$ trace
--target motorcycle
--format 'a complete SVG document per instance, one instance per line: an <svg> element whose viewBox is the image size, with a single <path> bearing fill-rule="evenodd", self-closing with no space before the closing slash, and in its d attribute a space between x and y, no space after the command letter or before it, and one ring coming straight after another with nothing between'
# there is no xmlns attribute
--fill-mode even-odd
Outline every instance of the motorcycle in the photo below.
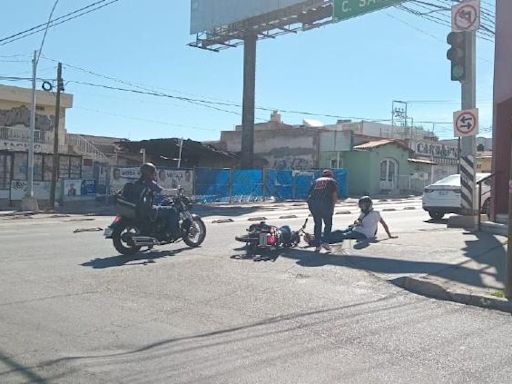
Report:
<svg viewBox="0 0 512 384"><path fill-rule="evenodd" d="M266 224L265 222L251 225L247 230L247 234L235 237L235 240L246 243L246 250L253 253L257 251L268 250L276 250L282 248L292 248L297 246L301 241L302 236L305 234L305 230L308 220L307 218L302 227L297 231L292 231L289 226L278 227Z"/></svg>
<svg viewBox="0 0 512 384"><path fill-rule="evenodd" d="M112 239L114 247L118 252L124 255L131 255L136 253L144 247L151 249L155 246L160 246L175 243L183 240L185 244L192 248L199 247L203 242L206 236L206 227L200 216L191 213L192 205L191 201L183 194L183 189L179 188L177 196L164 199L160 205L163 206L173 206L179 216L179 231L175 234L171 234L167 233L168 223L167 218L160 218L148 217L144 219L140 219L140 215L135 215L133 210L129 210L120 208L118 216L116 216L113 222L104 232L105 239Z"/></svg>

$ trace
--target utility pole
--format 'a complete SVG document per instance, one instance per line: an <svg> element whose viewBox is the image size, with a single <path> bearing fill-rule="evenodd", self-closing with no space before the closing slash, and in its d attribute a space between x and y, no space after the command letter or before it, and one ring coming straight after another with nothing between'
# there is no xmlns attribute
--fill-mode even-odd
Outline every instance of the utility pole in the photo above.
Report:
<svg viewBox="0 0 512 384"><path fill-rule="evenodd" d="M50 206L52 210L55 206L56 196L56 187L58 178L59 158L59 135L60 113L60 105L61 91L63 87L62 70L62 65L59 61L57 71L57 88L55 109L54 126L54 135L53 156L52 177L51 181L50 198Z"/></svg>
<svg viewBox="0 0 512 384"><path fill-rule="evenodd" d="M37 201L34 196L34 141L36 117L36 76L38 56L38 52L35 49L32 64L32 87L31 104L30 119L29 138L28 157L27 180L27 189L26 194L22 202L22 210L31 211L35 211L39 209Z"/></svg>
<svg viewBox="0 0 512 384"><path fill-rule="evenodd" d="M183 138L181 138L180 143L179 149L178 166L177 168L180 169L181 167L182 158L183 142L184 142Z"/></svg>
<svg viewBox="0 0 512 384"><path fill-rule="evenodd" d="M244 70L242 123L241 167L246 169L254 166L254 132L255 110L255 87L256 65L256 51L257 35L252 33L244 37Z"/></svg>
<svg viewBox="0 0 512 384"><path fill-rule="evenodd" d="M26 194L22 201L21 208L22 210L27 211L31 210L36 211L39 209L37 200L34 196L34 140L36 117L36 77L38 61L42 52L48 29L52 20L52 17L59 0L55 0L53 7L49 16L39 50L35 50L32 63L32 101L30 119L30 132L28 154L28 161L27 178L28 182Z"/></svg>

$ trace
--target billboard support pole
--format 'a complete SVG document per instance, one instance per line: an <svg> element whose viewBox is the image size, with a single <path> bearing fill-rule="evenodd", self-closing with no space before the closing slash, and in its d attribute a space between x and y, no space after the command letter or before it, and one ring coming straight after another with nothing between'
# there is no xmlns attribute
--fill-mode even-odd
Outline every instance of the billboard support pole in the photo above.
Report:
<svg viewBox="0 0 512 384"><path fill-rule="evenodd" d="M241 167L246 169L254 167L254 132L255 110L255 88L256 66L256 52L257 34L249 34L244 37L244 43L243 96L242 125L242 141L241 148L242 152L241 159Z"/></svg>

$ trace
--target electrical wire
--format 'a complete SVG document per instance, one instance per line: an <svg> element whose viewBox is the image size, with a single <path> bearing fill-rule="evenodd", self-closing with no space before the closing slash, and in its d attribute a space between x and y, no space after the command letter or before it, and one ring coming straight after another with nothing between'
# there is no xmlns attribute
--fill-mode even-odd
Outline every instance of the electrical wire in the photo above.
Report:
<svg viewBox="0 0 512 384"><path fill-rule="evenodd" d="M87 6L74 11L62 16L55 19L51 20L49 27L52 28L67 22L78 18L99 10L110 5L115 3L120 0L101 0ZM0 46L6 45L18 40L23 39L32 35L42 32L45 24L41 24L21 32L0 39Z"/></svg>
<svg viewBox="0 0 512 384"><path fill-rule="evenodd" d="M241 113L221 108L216 105L242 108L241 104L216 101L212 101L192 98L168 94L166 93L118 87L102 84L79 81L68 81L71 83L93 87L102 88L110 90L132 93L151 96L162 97L183 101L204 107L209 108L228 113L239 115ZM278 109L281 113L298 114L306 116L312 116L329 117L339 119L362 120L370 122L385 122L392 121L389 119L377 119L364 117L344 116L329 114L304 111L290 110L278 108L259 107L255 107L256 110L272 112Z"/></svg>
<svg viewBox="0 0 512 384"><path fill-rule="evenodd" d="M185 128L194 130L207 131L213 131L218 132L218 130L209 128L203 128L195 126L171 123L165 121L150 119L143 118L110 112L95 109L84 107L74 107L73 109L83 110L85 111L117 117L130 120L145 122L163 125L170 126L178 128Z"/></svg>
<svg viewBox="0 0 512 384"><path fill-rule="evenodd" d="M454 1L451 2L441 1L434 3L432 1L412 0L406 4L401 4L394 7L398 9L410 13L414 15L443 26L451 27L451 16L443 11L450 11ZM482 7L481 14L482 23L481 24L481 29L477 31L477 35L482 39L487 41L492 42L495 34L493 28L495 28L495 15L492 10Z"/></svg>

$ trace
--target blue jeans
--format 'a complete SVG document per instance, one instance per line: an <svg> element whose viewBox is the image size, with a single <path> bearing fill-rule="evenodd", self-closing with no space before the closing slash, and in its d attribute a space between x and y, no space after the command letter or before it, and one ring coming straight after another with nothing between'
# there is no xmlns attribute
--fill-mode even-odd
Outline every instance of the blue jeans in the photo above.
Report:
<svg viewBox="0 0 512 384"><path fill-rule="evenodd" d="M309 208L314 220L314 244L311 245L319 246L324 240L329 237L332 229L333 205L321 202L309 202ZM322 237L322 228L323 224L325 225L323 233Z"/></svg>
<svg viewBox="0 0 512 384"><path fill-rule="evenodd" d="M363 234L361 232L355 231L351 228L344 230L338 230L332 231L328 237L326 239L329 244L339 243L342 242L347 239L362 240L367 240L367 237Z"/></svg>

